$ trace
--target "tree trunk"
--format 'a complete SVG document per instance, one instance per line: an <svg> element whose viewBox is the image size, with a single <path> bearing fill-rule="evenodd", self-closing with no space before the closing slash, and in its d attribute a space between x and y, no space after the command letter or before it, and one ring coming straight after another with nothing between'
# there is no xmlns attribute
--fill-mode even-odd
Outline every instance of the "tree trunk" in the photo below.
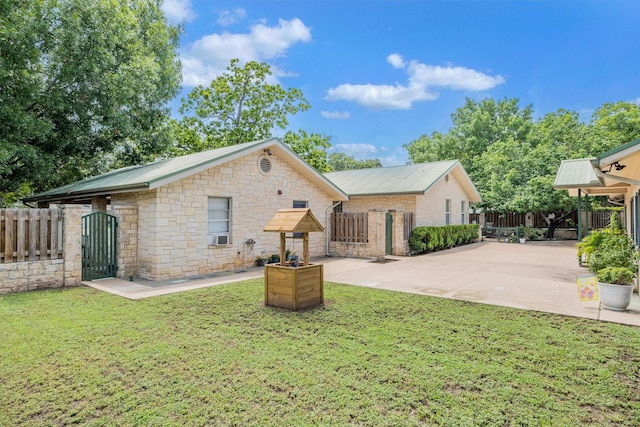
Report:
<svg viewBox="0 0 640 427"><path fill-rule="evenodd" d="M573 211L572 211L562 215L554 217L554 219L550 220L548 227L547 233L545 234L545 238L549 239L553 239L554 237L555 229L563 222L573 214Z"/></svg>

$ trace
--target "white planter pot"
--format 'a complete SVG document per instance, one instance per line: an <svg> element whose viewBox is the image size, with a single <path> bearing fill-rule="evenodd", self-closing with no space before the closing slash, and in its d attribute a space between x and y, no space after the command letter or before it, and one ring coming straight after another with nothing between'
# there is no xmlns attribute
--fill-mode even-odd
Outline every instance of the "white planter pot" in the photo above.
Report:
<svg viewBox="0 0 640 427"><path fill-rule="evenodd" d="M599 298L603 308L618 311L625 311L628 307L631 301L634 286L633 284L625 285L621 285L598 282L598 286Z"/></svg>
<svg viewBox="0 0 640 427"><path fill-rule="evenodd" d="M520 243L521 244L525 244L526 240L525 238L521 238L519 239Z"/></svg>

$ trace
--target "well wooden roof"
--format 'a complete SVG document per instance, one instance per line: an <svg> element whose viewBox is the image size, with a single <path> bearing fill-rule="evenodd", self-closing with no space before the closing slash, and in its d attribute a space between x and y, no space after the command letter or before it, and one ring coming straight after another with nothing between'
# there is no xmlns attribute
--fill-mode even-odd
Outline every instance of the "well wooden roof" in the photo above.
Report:
<svg viewBox="0 0 640 427"><path fill-rule="evenodd" d="M284 233L289 232L301 233L312 232L320 232L324 231L324 227L319 222L308 208L293 208L289 209L280 209L272 219L268 222L263 231L268 232L267 231Z"/></svg>

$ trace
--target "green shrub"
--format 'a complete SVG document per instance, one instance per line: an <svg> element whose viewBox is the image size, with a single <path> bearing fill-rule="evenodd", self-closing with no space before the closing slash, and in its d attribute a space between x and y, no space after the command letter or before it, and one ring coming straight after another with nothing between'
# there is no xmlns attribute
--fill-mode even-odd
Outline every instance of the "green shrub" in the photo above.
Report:
<svg viewBox="0 0 640 427"><path fill-rule="evenodd" d="M635 275L632 271L625 267L607 267L602 269L597 272L597 276L599 281L604 283L613 284L624 285L632 283L632 282L635 277Z"/></svg>
<svg viewBox="0 0 640 427"><path fill-rule="evenodd" d="M638 272L638 253L632 240L618 225L616 212L612 212L609 228L598 231L594 231L589 235L582 239L578 244L578 257L584 257L590 271L599 277L602 270L608 267L619 267L627 269L634 275Z"/></svg>
<svg viewBox="0 0 640 427"><path fill-rule="evenodd" d="M479 224L466 224L464 225L438 226L425 226L413 228L409 241L410 248L417 253L431 252L450 248L470 243L477 241L479 234Z"/></svg>

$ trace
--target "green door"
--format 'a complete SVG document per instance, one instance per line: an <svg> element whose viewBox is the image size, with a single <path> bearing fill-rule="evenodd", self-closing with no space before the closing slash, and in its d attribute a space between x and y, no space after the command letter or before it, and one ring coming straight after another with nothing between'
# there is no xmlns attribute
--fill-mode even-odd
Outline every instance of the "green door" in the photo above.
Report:
<svg viewBox="0 0 640 427"><path fill-rule="evenodd" d="M393 232L392 234L393 226L393 218L391 213L387 212L385 215L385 254L390 256L393 252L393 248L392 244L393 240Z"/></svg>
<svg viewBox="0 0 640 427"><path fill-rule="evenodd" d="M116 277L117 264L116 249L117 223L116 217L102 212L96 212L82 217L82 280L92 280L110 277Z"/></svg>

